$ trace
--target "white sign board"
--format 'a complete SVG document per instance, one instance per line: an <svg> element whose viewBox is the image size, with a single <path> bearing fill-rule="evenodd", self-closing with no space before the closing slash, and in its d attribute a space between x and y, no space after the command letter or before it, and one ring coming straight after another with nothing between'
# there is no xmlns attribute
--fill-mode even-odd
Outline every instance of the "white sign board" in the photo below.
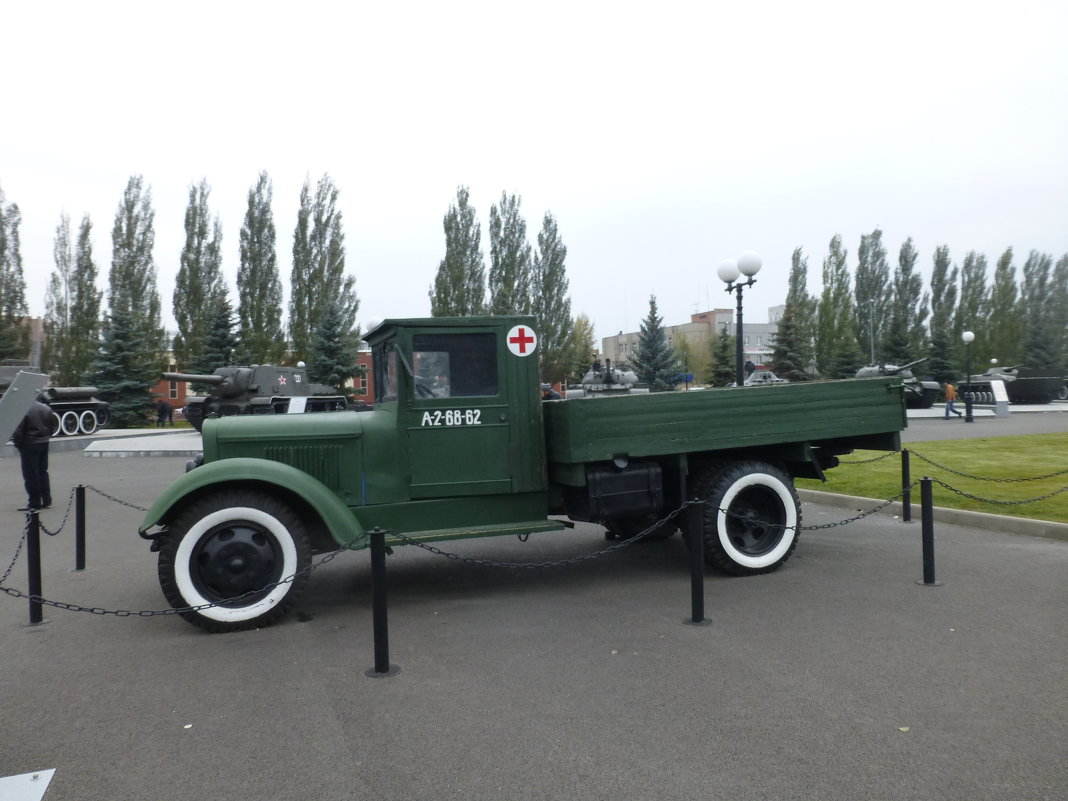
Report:
<svg viewBox="0 0 1068 801"><path fill-rule="evenodd" d="M8 777L0 777L0 801L41 801L55 772L55 769L49 769Z"/></svg>
<svg viewBox="0 0 1068 801"><path fill-rule="evenodd" d="M18 425L32 405L38 394L48 382L48 376L41 374L24 371L20 371L15 377L11 384L0 399L0 443L8 442Z"/></svg>
<svg viewBox="0 0 1068 801"><path fill-rule="evenodd" d="M994 396L995 402L1003 402L1008 403L1009 401L1004 381L1000 380L992 380L990 382Z"/></svg>

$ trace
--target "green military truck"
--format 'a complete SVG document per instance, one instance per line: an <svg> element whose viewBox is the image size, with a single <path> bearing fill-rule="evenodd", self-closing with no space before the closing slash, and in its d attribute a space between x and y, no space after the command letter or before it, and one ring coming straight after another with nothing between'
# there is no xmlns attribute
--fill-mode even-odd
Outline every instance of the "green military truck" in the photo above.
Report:
<svg viewBox="0 0 1068 801"><path fill-rule="evenodd" d="M794 477L819 477L853 449L898 450L906 418L900 378L892 378L542 401L539 392L537 332L532 317L388 319L365 335L373 351L375 402L373 412L233 417L204 421L202 456L154 502L139 530L157 552L159 579L166 598L188 621L213 632L269 625L291 609L306 584L312 554L368 546L367 532L376 527L389 530L388 544L404 544L395 532L424 542L559 530L576 520L603 524L610 535L627 536L646 530L691 498L703 499L705 551L707 563L732 575L764 574L778 568L795 549L801 509L793 484ZM675 532L674 520L647 534L661 538Z"/></svg>

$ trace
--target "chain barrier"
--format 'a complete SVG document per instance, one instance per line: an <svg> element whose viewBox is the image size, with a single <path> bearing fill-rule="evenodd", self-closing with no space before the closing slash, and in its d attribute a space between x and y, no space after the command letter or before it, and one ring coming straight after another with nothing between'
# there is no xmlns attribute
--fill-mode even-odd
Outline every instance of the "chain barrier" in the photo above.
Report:
<svg viewBox="0 0 1068 801"><path fill-rule="evenodd" d="M22 534L17 545L15 553L10 563L0 578L0 586L8 578L18 560L24 545L25 544L28 531L28 524Z"/></svg>
<svg viewBox="0 0 1068 801"><path fill-rule="evenodd" d="M40 530L49 536L56 536L61 533L68 522L75 498L76 488L72 488L69 495L67 504L63 518L58 528L54 530L49 530L39 518L38 519Z"/></svg>
<svg viewBox="0 0 1068 801"><path fill-rule="evenodd" d="M798 531L809 531L829 529L846 525L858 521L878 512L895 502L902 499L905 494L909 492L921 483L918 479L907 487L902 489L898 494L884 501L872 509L851 518L836 522L811 526L804 526L798 527Z"/></svg>
<svg viewBox="0 0 1068 801"><path fill-rule="evenodd" d="M1061 476L1068 475L1068 470L1060 471L1044 475L1024 478L992 478L973 475L958 471L937 463L915 451L910 449L910 453L931 465L947 472L963 477L981 481L986 481L1004 483L1010 483L1042 480Z"/></svg>
<svg viewBox="0 0 1068 801"><path fill-rule="evenodd" d="M936 478L931 478L931 481L938 484L944 488L961 496L975 501L992 504L1008 506L1017 505L1021 505L1046 500L1064 492L1068 492L1068 486L1062 487L1048 494L1034 498L1018 500L998 500L986 498L965 492L954 487Z"/></svg>
<svg viewBox="0 0 1068 801"><path fill-rule="evenodd" d="M90 485L86 485L86 488L91 490L102 497L106 499L132 509L143 512L148 512L147 508L136 505L108 494Z"/></svg>
<svg viewBox="0 0 1068 801"><path fill-rule="evenodd" d="M875 462L895 456L897 452L891 451L881 455L869 459L859 460L847 460L839 459L839 464L848 464L852 465L857 464L863 464Z"/></svg>

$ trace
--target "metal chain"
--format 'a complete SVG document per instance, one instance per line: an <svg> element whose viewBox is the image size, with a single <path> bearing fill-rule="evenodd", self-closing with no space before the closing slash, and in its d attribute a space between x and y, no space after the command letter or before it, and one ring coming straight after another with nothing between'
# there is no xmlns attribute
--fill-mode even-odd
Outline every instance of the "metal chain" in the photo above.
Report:
<svg viewBox="0 0 1068 801"><path fill-rule="evenodd" d="M706 505L706 501L692 500L686 502L658 521L631 537L595 552L572 558L542 562L517 563L513 562L502 562L466 556L446 551L411 538L400 532L393 531L389 532L407 544L414 545L433 554L465 563L491 567L529 569L567 566L593 560L622 549L639 541L661 526L675 518L684 510L693 505Z"/></svg>
<svg viewBox="0 0 1068 801"><path fill-rule="evenodd" d="M291 583L300 576L308 574L334 559L341 553L347 550L361 538L367 536L365 532L354 537L346 544L327 554L317 563L313 562L301 570L276 582L222 601L178 608L170 608L162 610L152 610L134 611L122 609L109 609L98 607L89 607L46 599L42 597L25 593L13 588L2 586L2 582L10 571L11 567L0 581L0 591L13 597L26 599L39 604L75 612L85 612L101 616L112 615L119 617L146 617L165 616L199 611L231 603L275 588L284 584Z"/></svg>
<svg viewBox="0 0 1068 801"><path fill-rule="evenodd" d="M936 478L931 478L930 480L951 491L963 497L980 502L1005 506L1026 504L1048 499L1068 490L1068 486L1062 487L1052 492L1045 495L1033 498L1020 500L1000 500L990 499L968 493L953 487L946 483Z"/></svg>
<svg viewBox="0 0 1068 801"><path fill-rule="evenodd" d="M879 456L868 459L860 460L839 460L839 464L865 464L883 460L895 455L897 452L891 451Z"/></svg>
<svg viewBox="0 0 1068 801"><path fill-rule="evenodd" d="M8 578L18 560L28 532L28 527L23 530L22 535L19 540L14 556L10 563L0 578L0 586Z"/></svg>
<svg viewBox="0 0 1068 801"><path fill-rule="evenodd" d="M851 518L836 522L811 526L807 526L799 527L798 531L810 531L828 529L843 526L858 521L878 512L902 498L908 492L921 483L915 480L909 487L903 489L896 495L884 501L877 506L870 510Z"/></svg>
<svg viewBox="0 0 1068 801"><path fill-rule="evenodd" d="M49 536L55 536L61 533L68 521L73 505L76 489L72 488L69 495L66 509L62 520L58 528L53 531L48 529L39 518L38 521L40 530Z"/></svg>
<svg viewBox="0 0 1068 801"><path fill-rule="evenodd" d="M149 510L145 507L142 507L123 500L108 494L90 485L86 485L86 487L104 498L119 504L135 510L145 512Z"/></svg>
<svg viewBox="0 0 1068 801"><path fill-rule="evenodd" d="M1053 478L1068 474L1068 470L1060 471L1044 475L1026 478L994 478L977 476L958 471L937 463L930 459L915 451L910 450L910 453L933 466L945 471L959 476L981 481L986 481L1004 483L1009 483L1033 481Z"/></svg>

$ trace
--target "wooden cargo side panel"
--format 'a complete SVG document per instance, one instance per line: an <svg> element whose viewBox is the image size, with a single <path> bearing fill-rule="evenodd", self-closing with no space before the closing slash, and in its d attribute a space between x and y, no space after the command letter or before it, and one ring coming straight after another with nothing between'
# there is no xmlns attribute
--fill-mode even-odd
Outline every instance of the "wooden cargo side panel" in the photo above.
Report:
<svg viewBox="0 0 1068 801"><path fill-rule="evenodd" d="M796 442L811 442L898 432L907 426L900 382L889 378L773 385L742 388L579 399L544 404L548 461L559 465L604 461L623 455L631 458L732 449Z"/></svg>

